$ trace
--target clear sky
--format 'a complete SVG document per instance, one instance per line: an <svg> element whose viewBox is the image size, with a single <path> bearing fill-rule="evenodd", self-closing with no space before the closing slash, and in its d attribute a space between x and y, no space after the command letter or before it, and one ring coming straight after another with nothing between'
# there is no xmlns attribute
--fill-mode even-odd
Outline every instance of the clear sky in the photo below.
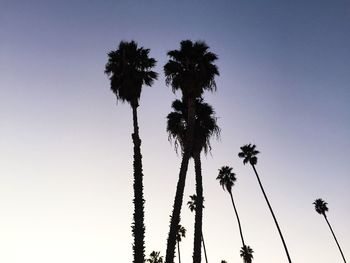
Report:
<svg viewBox="0 0 350 263"><path fill-rule="evenodd" d="M132 262L132 127L131 110L128 105L117 102L103 73L108 51L115 49L121 40L134 40L151 51L151 55L158 61L156 70L161 74L154 86L143 90L139 110L144 172L146 227L146 254L158 249L164 256L169 222L181 158L174 151L165 131L166 119L172 100L181 97L165 85L162 69L167 60L166 51L178 48L181 39L204 40L219 57L218 64L217 93L205 95L205 99L214 106L222 132L221 141L213 143L212 155L202 158L205 201L203 232L210 262L242 262L239 257L240 239L237 224L227 192L223 192L215 178L221 165L233 166L238 178L233 193L240 214L246 241L254 250L254 262L286 262L285 254L276 229L251 168L243 165L237 154L244 143L255 143L261 152L257 168L286 239L293 262L315 262L320 263L341 262L340 254L323 218L314 211L312 203L319 196L329 203L329 218L346 257L350 260L350 179L349 175L350 165L350 2L346 0L266 1L153 0L145 1L32 1L0 0L0 263L61 263ZM194 216L184 205L181 222L188 229L188 235L181 244L183 262L192 262ZM194 190L194 169L191 161L185 192L185 203Z"/></svg>

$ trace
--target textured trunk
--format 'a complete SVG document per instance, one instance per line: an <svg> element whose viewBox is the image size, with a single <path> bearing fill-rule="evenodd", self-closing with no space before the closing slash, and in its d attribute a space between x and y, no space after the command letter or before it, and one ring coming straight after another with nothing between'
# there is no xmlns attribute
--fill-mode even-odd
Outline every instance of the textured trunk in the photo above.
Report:
<svg viewBox="0 0 350 263"><path fill-rule="evenodd" d="M196 187L196 193L197 197L196 201L195 218L194 237L194 241L193 262L196 263L200 263L201 261L201 250L202 228L202 223L203 201L203 194L202 175L201 166L200 153L195 153L194 158L195 167Z"/></svg>
<svg viewBox="0 0 350 263"><path fill-rule="evenodd" d="M177 241L178 251L178 253L179 263L181 263L180 249L179 241Z"/></svg>
<svg viewBox="0 0 350 263"><path fill-rule="evenodd" d="M134 146L134 159L133 163L134 173L134 182L133 186L134 190L134 213L133 217L134 221L132 228L134 239L134 243L133 247L134 253L134 263L144 263L145 259L144 250L145 252L144 239L145 232L144 219L144 209L143 188L143 181L142 164L141 145L141 141L139 137L139 132L137 116L137 109L138 105L134 104L132 107L133 117L133 125L134 131L132 135L132 138Z"/></svg>
<svg viewBox="0 0 350 263"><path fill-rule="evenodd" d="M290 263L292 262L290 258L288 250L285 242L281 231L274 213L267 197L263 187L261 183L260 179L254 165L252 164L253 169L257 178L258 182L263 193L265 199L269 208L275 223L279 233L281 239L288 259L288 261Z"/></svg>
<svg viewBox="0 0 350 263"><path fill-rule="evenodd" d="M182 207L185 184L189 160L191 156L193 136L194 130L195 105L193 100L188 100L188 118L187 122L188 124L188 128L186 132L186 143L184 149L179 176L173 208L172 216L171 217L170 228L167 243L166 256L165 263L174 263L174 258L176 243L176 236L180 219L181 207Z"/></svg>
<svg viewBox="0 0 350 263"><path fill-rule="evenodd" d="M203 246L205 257L206 263L208 263L207 255L206 250L204 239L203 234L201 235Z"/></svg>
<svg viewBox="0 0 350 263"><path fill-rule="evenodd" d="M233 196L231 191L229 192L231 199L232 203L236 216L239 228L241 238L243 247L245 246L245 244L242 231L241 225L239 217L234 201Z"/></svg>
<svg viewBox="0 0 350 263"><path fill-rule="evenodd" d="M346 261L343 253L339 244L335 235L329 222L325 213L323 214L326 221L329 227L334 238L340 252L343 259L344 263L346 263Z"/></svg>

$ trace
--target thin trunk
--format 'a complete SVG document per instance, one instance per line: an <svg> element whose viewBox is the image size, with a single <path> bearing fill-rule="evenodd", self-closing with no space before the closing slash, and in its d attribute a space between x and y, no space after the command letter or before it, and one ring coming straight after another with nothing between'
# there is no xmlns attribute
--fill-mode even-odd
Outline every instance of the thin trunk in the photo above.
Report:
<svg viewBox="0 0 350 263"><path fill-rule="evenodd" d="M134 190L134 213L133 217L134 221L132 228L134 239L134 247L133 245L134 253L134 263L145 263L145 257L144 250L145 252L144 238L145 234L144 217L144 203L145 201L143 197L143 181L142 164L141 145L141 141L139 137L139 130L137 116L137 109L138 105L137 103L132 106L133 118L133 125L134 131L132 135L132 138L134 146L134 159L133 163L134 173L134 182L133 186Z"/></svg>
<svg viewBox="0 0 350 263"><path fill-rule="evenodd" d="M184 190L189 159L190 159L192 150L192 144L194 131L195 113L195 105L194 100L187 100L188 106L188 117L187 121L188 125L188 128L186 132L186 139L179 176L173 208L170 225L169 235L168 236L166 254L165 263L174 263L174 258L176 242L176 236L180 220L181 206L182 208Z"/></svg>
<svg viewBox="0 0 350 263"><path fill-rule="evenodd" d="M196 201L195 218L194 245L193 258L193 262L196 263L200 263L201 261L201 250L202 228L202 223L203 201L203 194L202 175L201 166L200 153L196 153L194 156L195 169L196 185L196 193L197 197Z"/></svg>
<svg viewBox="0 0 350 263"><path fill-rule="evenodd" d="M325 213L323 214L326 221L331 231L337 245L342 257L344 261L344 263L346 263L346 261L343 253L339 244L335 235L329 222Z"/></svg>
<svg viewBox="0 0 350 263"><path fill-rule="evenodd" d="M207 255L205 245L203 234L201 235L203 246L205 257L206 263L208 263Z"/></svg>
<svg viewBox="0 0 350 263"><path fill-rule="evenodd" d="M252 164L251 164L252 166L258 181L261 189L263 193L265 199L267 203L273 218L279 233L281 239L287 256L288 260L289 263L293 263L292 262L290 258L288 250L285 242L281 231L274 213L267 197L263 187L261 183L260 179L254 165Z"/></svg>
<svg viewBox="0 0 350 263"><path fill-rule="evenodd" d="M180 250L179 240L178 242L177 240L178 252L179 263L181 263Z"/></svg>
<svg viewBox="0 0 350 263"><path fill-rule="evenodd" d="M242 242L242 245L245 246L245 244L242 231L241 225L239 217L234 201L233 196L231 191L229 192L231 199L232 203L236 216L239 228L241 238Z"/></svg>

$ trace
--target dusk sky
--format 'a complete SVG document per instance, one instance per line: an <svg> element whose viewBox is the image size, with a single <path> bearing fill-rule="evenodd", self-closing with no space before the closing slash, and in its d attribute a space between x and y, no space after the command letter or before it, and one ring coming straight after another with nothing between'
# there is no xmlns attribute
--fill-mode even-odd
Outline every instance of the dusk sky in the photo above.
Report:
<svg viewBox="0 0 350 263"><path fill-rule="evenodd" d="M221 140L212 142L212 153L202 157L205 204L203 220L203 230L209 261L213 263L225 259L229 263L242 262L239 253L241 243L237 224L228 193L223 191L216 179L220 166L231 165L238 177L233 193L247 244L253 247L255 263L281 263L287 261L281 241L252 169L238 158L239 147L247 143L255 143L259 151L257 169L280 225L294 263L335 263L343 261L323 216L316 213L312 203L317 197L326 200L330 206L328 216L346 258L350 259L350 0L243 1L175 0L121 1L32 1L0 0L0 263L111 263L132 261L132 243L131 228L133 208L132 171L132 113L129 104L117 103L104 70L108 52L117 48L121 40L135 40L139 45L150 49L150 55L156 59L159 78L152 87L145 87L140 98L139 122L143 153L146 238L146 256L155 250L165 255L167 235L181 159L168 139L166 131L166 118L173 100L182 96L165 85L163 67L168 60L167 51L179 48L181 40L204 40L218 57L220 76L216 79L217 93L205 93L204 97L215 109L221 131ZM181 219L188 235L181 243L181 262L192 262L194 214L187 207L188 196L195 193L194 168L190 161Z"/></svg>

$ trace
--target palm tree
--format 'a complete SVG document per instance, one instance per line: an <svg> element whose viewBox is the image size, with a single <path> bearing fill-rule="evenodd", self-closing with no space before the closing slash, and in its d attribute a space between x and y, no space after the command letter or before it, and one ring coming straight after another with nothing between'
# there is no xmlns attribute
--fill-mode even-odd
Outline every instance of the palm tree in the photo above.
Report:
<svg viewBox="0 0 350 263"><path fill-rule="evenodd" d="M240 146L241 152L237 155L241 158L243 158L243 163L244 165L249 162L251 165L254 171L260 187L268 206L273 218L281 239L288 259L288 262L290 263L292 262L290 258L288 250L281 231L276 218L269 201L267 197L257 172L255 166L257 163L257 159L256 155L260 152L256 150L256 146L254 145L248 144L241 147Z"/></svg>
<svg viewBox="0 0 350 263"><path fill-rule="evenodd" d="M221 263L227 263L227 261L223 260L221 260Z"/></svg>
<svg viewBox="0 0 350 263"><path fill-rule="evenodd" d="M343 259L344 263L346 263L345 257L338 242L336 237L328 220L326 214L328 211L327 203L323 200L320 197L318 200L317 198L313 204L315 205L315 209L319 214L323 215L327 223L334 238L340 252Z"/></svg>
<svg viewBox="0 0 350 263"><path fill-rule="evenodd" d="M163 263L163 258L164 257L160 256L160 252L152 251L150 255L150 258L145 261L148 263Z"/></svg>
<svg viewBox="0 0 350 263"><path fill-rule="evenodd" d="M197 196L195 194L190 196L189 195L190 199L187 203L188 206L191 212L195 211L196 209ZM204 251L206 262L207 263L208 263L207 255L206 250L203 234L203 232L201 237ZM205 208L203 204L202 206L202 208ZM203 198L203 202L204 204L204 196Z"/></svg>
<svg viewBox="0 0 350 263"><path fill-rule="evenodd" d="M145 250L144 239L145 226L144 225L144 209L143 186L142 160L141 149L141 141L139 135L139 130L137 116L137 112L141 91L143 85L150 86L157 77L157 73L151 70L155 66L156 60L149 57L149 49L139 48L135 41L127 42L121 41L117 50L108 53L108 61L105 67L105 72L108 76L110 80L110 87L117 99L123 102L127 102L131 105L133 117L133 131L132 138L134 146L134 160L133 164L134 174L134 182L133 186L134 190L134 213L132 229L134 240L133 251L134 249L134 263L144 263L145 259L144 250Z"/></svg>
<svg viewBox="0 0 350 263"><path fill-rule="evenodd" d="M243 246L240 251L240 255L243 259L244 263L251 263L253 259L253 251L254 253L253 249L248 246L244 245Z"/></svg>
<svg viewBox="0 0 350 263"><path fill-rule="evenodd" d="M200 155L203 150L205 154L211 149L210 142L210 138L213 136L219 137L220 130L216 123L216 119L214 116L214 111L212 107L201 99L196 99L195 104L195 115L194 136L192 150L190 156L193 157L195 165L196 183L196 192L198 205L196 210L195 219L194 248L193 261L200 263L201 259L201 244L199 244L199 256L197 252L198 246L197 242L202 240L202 220L203 198L202 178L201 169L201 162ZM185 143L188 127L186 115L188 111L187 105L179 100L175 100L172 105L174 112L171 112L168 116L167 130L169 134L169 138L175 140L175 148L179 145L184 152Z"/></svg>
<svg viewBox="0 0 350 263"><path fill-rule="evenodd" d="M178 229L177 233L176 238L178 249L178 251L179 263L181 263L180 250L180 245L179 245L182 240L182 238L186 237L186 230L183 226L179 225L178 224Z"/></svg>
<svg viewBox="0 0 350 263"><path fill-rule="evenodd" d="M167 240L166 259L166 263L173 263L176 243L176 230L180 220L181 209L188 165L189 160L191 156L194 135L195 113L195 100L201 97L205 90L212 91L216 89L215 76L219 74L218 69L214 63L217 57L214 53L208 51L209 47L203 42L198 41L193 43L191 40L185 40L180 43L180 49L170 51L167 53L170 58L164 67L164 71L166 78L166 84L171 85L173 92L180 89L182 93L182 100L186 103L188 110L186 118L188 127L186 130L182 154L182 160L179 175L171 218L169 234ZM200 240L196 234L195 241L195 251L194 260L200 263Z"/></svg>
<svg viewBox="0 0 350 263"><path fill-rule="evenodd" d="M233 187L236 180L235 172L234 174L232 171L233 167L224 166L219 169L219 173L216 179L219 180L220 185L222 186L223 190L227 190L231 198L231 200L237 220L238 224L243 248L246 248L243 235L240 221L239 217L234 201L232 193L232 187Z"/></svg>

